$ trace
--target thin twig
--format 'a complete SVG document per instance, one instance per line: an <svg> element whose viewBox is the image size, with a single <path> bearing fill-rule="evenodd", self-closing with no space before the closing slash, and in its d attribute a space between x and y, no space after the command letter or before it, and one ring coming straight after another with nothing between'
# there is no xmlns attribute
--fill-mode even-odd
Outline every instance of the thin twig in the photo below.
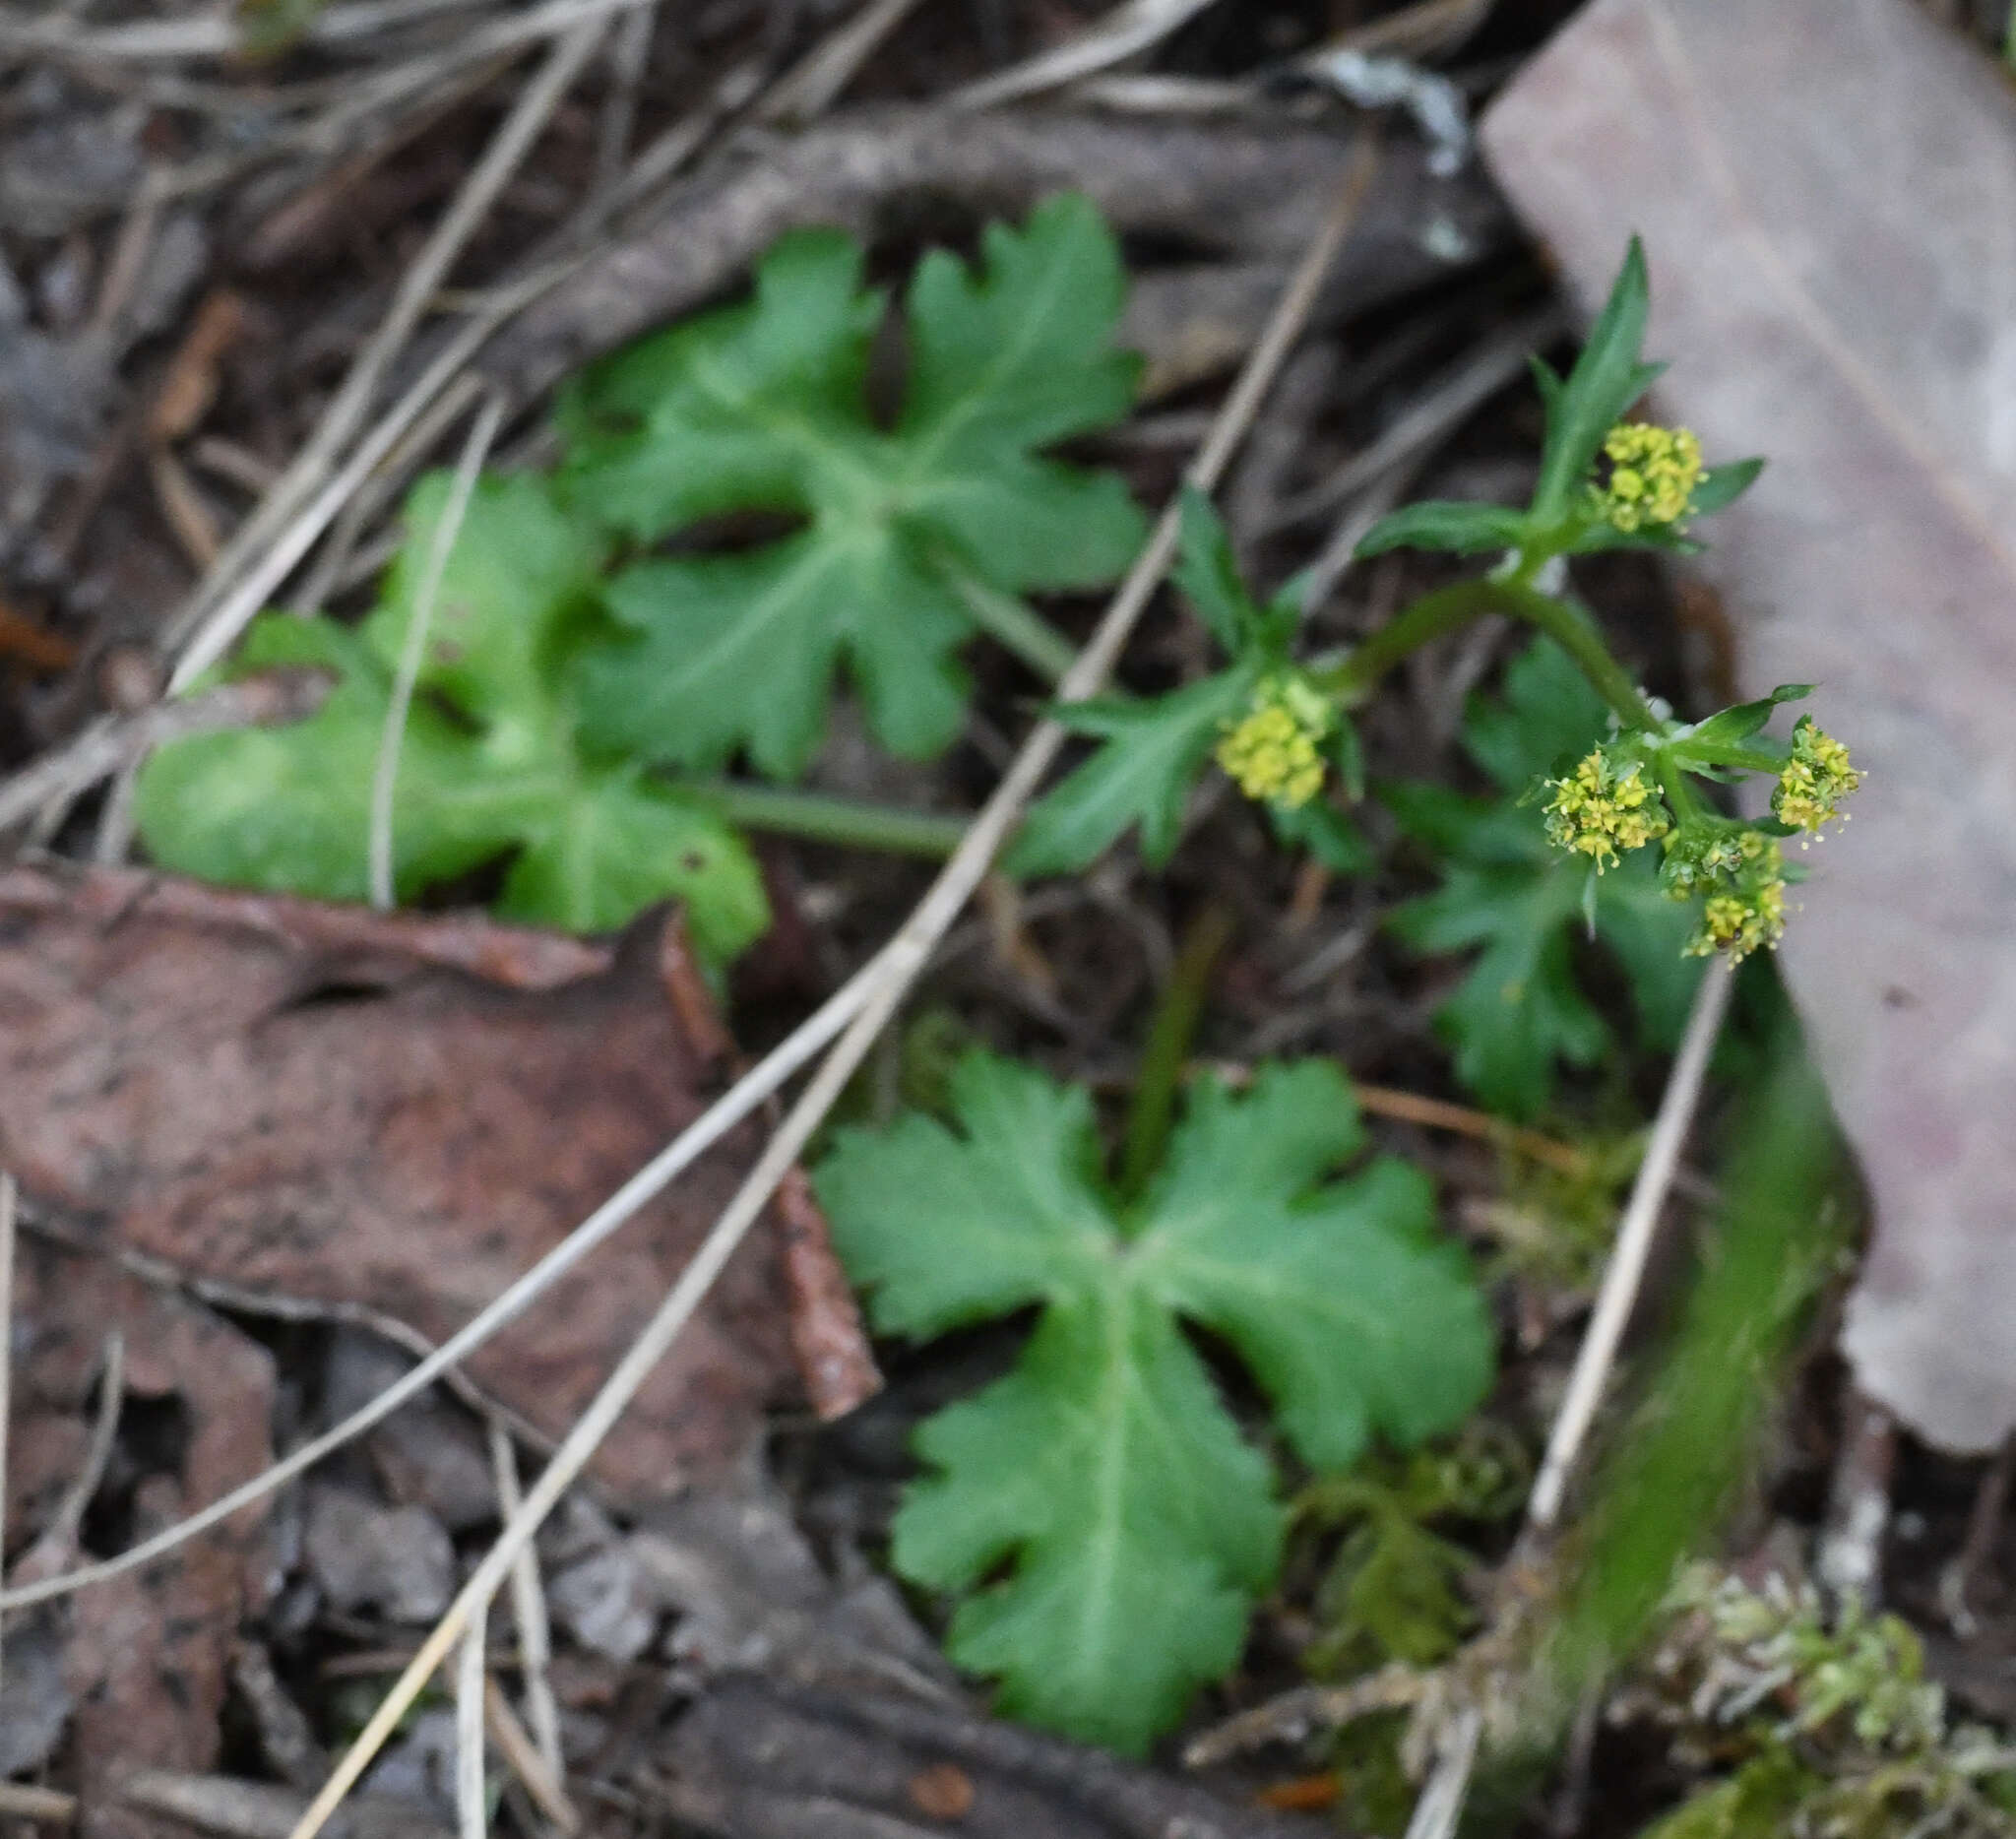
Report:
<svg viewBox="0 0 2016 1839"><path fill-rule="evenodd" d="M282 480L237 532L192 601L168 625L168 640L172 644L201 619L207 632L213 606L266 544L285 547L278 539L328 478L341 451L362 424L382 380L410 338L435 292L600 40L607 22L601 12L561 38L501 124L450 207L403 276L386 314ZM179 687L191 675L186 655L171 687Z"/></svg>
<svg viewBox="0 0 2016 1839"><path fill-rule="evenodd" d="M263 1498L369 1429L447 1373L511 1322L638 1213L724 1135L753 1113L839 1034L868 1001L883 964L879 955L591 1215L465 1326L356 1412L213 1503L113 1557L21 1587L0 1590L0 1613L53 1599L141 1567Z"/></svg>
<svg viewBox="0 0 2016 1839"><path fill-rule="evenodd" d="M1710 1058L1731 995L1734 978L1721 966L1712 966L1702 975L1686 1026L1563 1401L1556 1415L1543 1466L1529 1498L1522 1544L1550 1532L1556 1522L1568 1480L1591 1427L1638 1294L1657 1228L1700 1096ZM1435 1767L1418 1803L1405 1839L1448 1839L1462 1810L1481 1730L1480 1713L1468 1706L1454 1715L1442 1733Z"/></svg>
<svg viewBox="0 0 2016 1839"><path fill-rule="evenodd" d="M620 178L634 129L638 94L646 68L657 20L656 0L650 0L622 21L613 35L607 56L610 78L598 126L596 168L590 196L604 196Z"/></svg>
<svg viewBox="0 0 2016 1839"><path fill-rule="evenodd" d="M115 1328L107 1334L102 1353L98 1402L84 1464L70 1483L42 1531L14 1568L13 1576L26 1583L54 1573L74 1557L85 1515L103 1481L113 1453L124 1398L124 1335Z"/></svg>
<svg viewBox="0 0 2016 1839"><path fill-rule="evenodd" d="M552 284L552 274L541 274L498 294L467 320L403 397L386 412L318 494L289 521L262 556L212 607L195 602L163 634L163 644L183 644L168 684L170 694L183 690L222 656L361 484L494 332ZM188 631L186 613L201 610L201 622ZM232 556L228 545L220 569Z"/></svg>
<svg viewBox="0 0 2016 1839"><path fill-rule="evenodd" d="M1426 1681L1418 1669L1395 1662L1361 1678L1339 1685L1308 1685L1292 1688L1220 1723L1188 1742L1182 1755L1184 1766L1195 1769L1217 1766L1248 1750L1278 1744L1298 1742L1316 1727L1336 1729L1376 1713L1409 1708L1419 1701Z"/></svg>
<svg viewBox="0 0 2016 1839"><path fill-rule="evenodd" d="M329 600L348 586L349 569L367 525L403 487L410 476L449 428L459 421L486 387L478 374L460 374L417 418L344 506L313 564L304 573L292 604L305 615L323 610Z"/></svg>
<svg viewBox="0 0 2016 1839"><path fill-rule="evenodd" d="M488 1839L485 1768L485 1617L480 1611L472 1617L459 1651L455 1687L456 1798L460 1839Z"/></svg>
<svg viewBox="0 0 2016 1839"><path fill-rule="evenodd" d="M62 1825L73 1824L77 1816L79 1805L76 1797L59 1791L11 1781L0 1781L0 1816Z"/></svg>
<svg viewBox="0 0 2016 1839"><path fill-rule="evenodd" d="M1972 1639L1980 1627L1968 1600L1973 1582L1991 1559L2007 1509L2013 1467L2016 1467L2016 1436L2005 1437L1978 1485L1960 1553L1940 1572L1938 1591L1940 1604L1954 1632L1964 1640Z"/></svg>
<svg viewBox="0 0 2016 1839"><path fill-rule="evenodd" d="M753 119L765 123L803 122L823 112L843 93L865 60L915 8L919 0L869 0L868 4L788 70L751 111Z"/></svg>
<svg viewBox="0 0 2016 1839"><path fill-rule="evenodd" d="M1531 1530L1549 1531L1556 1522L1569 1476L1591 1427L1637 1296L1658 1225L1700 1096L1710 1058L1730 998L1733 978L1718 964L1703 974L1585 1335L1529 1501L1527 1519Z"/></svg>
<svg viewBox="0 0 2016 1839"><path fill-rule="evenodd" d="M1332 510L1436 441L1523 373L1531 352L1556 335L1562 322L1558 309L1551 307L1516 322L1453 367L1368 446L1321 483L1282 503L1257 535L1267 536Z"/></svg>
<svg viewBox="0 0 2016 1839"><path fill-rule="evenodd" d="M1898 1426L1893 1414L1853 1384L1845 1390L1841 1406L1842 1432L1814 1567L1821 1585L1835 1597L1872 1608L1879 1592L1883 1539L1889 1523L1891 1484L1897 1449Z"/></svg>
<svg viewBox="0 0 2016 1839"><path fill-rule="evenodd" d="M950 95L951 106L975 110L1049 90L1103 71L1156 45L1199 13L1211 0L1125 0L1104 17L1073 38L1019 65L969 85Z"/></svg>
<svg viewBox="0 0 2016 1839"><path fill-rule="evenodd" d="M1372 1113L1465 1135L1503 1146L1570 1176L1586 1174L1592 1163L1587 1152L1532 1129L1509 1125L1499 1118L1472 1109L1396 1088L1354 1082L1353 1091L1361 1110Z"/></svg>
<svg viewBox="0 0 2016 1839"><path fill-rule="evenodd" d="M128 718L101 717L66 745L0 786L0 835L53 807L66 807L99 781L139 761L159 746L188 735L220 729L296 720L313 713L328 692L325 678L311 669L266 673L214 689L180 702L153 707Z"/></svg>
<svg viewBox="0 0 2016 1839"><path fill-rule="evenodd" d="M290 1839L314 1839L393 1732L426 1682L507 1576L518 1550L531 1539L680 1333L860 1062L982 877L1061 748L1066 730L1048 719L1034 729L962 845L918 906L875 961L876 980L860 1012L828 1055L655 1315L552 1456L523 1503L339 1764ZM1376 165L1376 142L1361 137L1335 206L1285 293L1188 476L1201 491L1216 484L1283 358L1297 338L1320 285L1350 232ZM1172 502L1117 593L1093 639L1059 689L1063 700L1083 699L1101 688L1175 551L1179 507Z"/></svg>
<svg viewBox="0 0 2016 1839"><path fill-rule="evenodd" d="M504 412L503 397L492 391L470 431L425 556L422 572L409 610L409 620L382 729L372 782L368 836L368 885L371 904L383 912L394 907L394 801L405 730L446 567L468 512L481 467L496 436Z"/></svg>
<svg viewBox="0 0 2016 1839"><path fill-rule="evenodd" d="M581 1829L581 1815L563 1790L559 1778L517 1718L493 1676L485 1683L484 1710L489 1736L507 1765L518 1778L538 1808L563 1835L571 1836Z"/></svg>
<svg viewBox="0 0 2016 1839"><path fill-rule="evenodd" d="M1441 1737L1435 1766L1419 1798L1406 1831L1405 1839L1451 1839L1462 1813L1481 1733L1481 1714L1473 1707L1459 1710L1450 1720Z"/></svg>
<svg viewBox="0 0 2016 1839"><path fill-rule="evenodd" d="M528 1544L513 1566L511 1577L512 1605L522 1660L525 1705L536 1752L557 1787L564 1782L564 1758L561 1746L557 1701L550 1682L550 1629L536 1545ZM501 1521L508 1522L522 1507L522 1491L514 1444L506 1427L492 1421L489 1427L489 1443Z"/></svg>

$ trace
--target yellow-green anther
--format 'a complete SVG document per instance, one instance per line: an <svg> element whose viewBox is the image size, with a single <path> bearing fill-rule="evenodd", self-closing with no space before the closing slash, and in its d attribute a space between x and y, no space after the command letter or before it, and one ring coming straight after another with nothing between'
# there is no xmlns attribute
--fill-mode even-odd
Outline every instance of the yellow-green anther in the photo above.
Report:
<svg viewBox="0 0 2016 1839"><path fill-rule="evenodd" d="M1619 859L1620 853L1632 851L1666 834L1670 826L1667 811L1635 761L1617 769L1602 747L1585 757L1565 778L1546 781L1551 793L1545 808L1545 832L1558 848L1591 856L1599 872Z"/></svg>
<svg viewBox="0 0 2016 1839"><path fill-rule="evenodd" d="M1631 534L1646 526L1672 526L1684 519L1704 471L1699 441L1690 430L1644 423L1619 423L1608 431L1602 450L1612 465L1606 484L1591 487L1602 515L1617 530Z"/></svg>
<svg viewBox="0 0 2016 1839"><path fill-rule="evenodd" d="M1782 770L1772 800L1773 814L1783 823L1816 835L1831 818L1846 821L1847 814L1838 810L1839 800L1857 792L1862 775L1851 764L1848 747L1816 727L1809 718L1802 718L1793 731L1791 756Z"/></svg>
<svg viewBox="0 0 2016 1839"><path fill-rule="evenodd" d="M1335 712L1327 698L1297 674L1284 674L1264 678L1255 690L1247 712L1236 724L1228 724L1216 751L1217 761L1247 797L1291 810L1305 804L1321 791L1326 771L1320 745L1334 728Z"/></svg>

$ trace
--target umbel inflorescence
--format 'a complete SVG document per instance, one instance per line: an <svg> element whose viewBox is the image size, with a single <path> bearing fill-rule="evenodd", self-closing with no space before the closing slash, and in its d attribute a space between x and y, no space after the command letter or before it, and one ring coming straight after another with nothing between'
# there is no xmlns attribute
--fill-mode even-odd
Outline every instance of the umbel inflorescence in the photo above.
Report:
<svg viewBox="0 0 2016 1839"><path fill-rule="evenodd" d="M1219 764L1248 798L1292 810L1306 804L1322 788L1326 772L1322 746L1339 719L1330 701L1298 673L1287 672L1268 677L1259 684L1242 719L1228 725L1215 752Z"/></svg>
<svg viewBox="0 0 2016 1839"><path fill-rule="evenodd" d="M1839 803L1861 783L1845 745L1802 716L1779 761L1751 733L1722 742L1715 721L1673 730L1666 744L1636 734L1601 744L1566 773L1544 781L1546 835L1560 850L1588 856L1598 874L1650 842L1662 842L1661 883L1672 899L1702 901L1700 920L1685 949L1692 955L1724 954L1732 962L1779 942L1785 931L1788 875L1781 839L1794 834L1808 842L1830 821L1847 818ZM1765 770L1777 768L1769 824L1749 823L1699 810L1680 776L1690 768L1726 777L1739 770ZM1688 810L1676 820L1673 805Z"/></svg>

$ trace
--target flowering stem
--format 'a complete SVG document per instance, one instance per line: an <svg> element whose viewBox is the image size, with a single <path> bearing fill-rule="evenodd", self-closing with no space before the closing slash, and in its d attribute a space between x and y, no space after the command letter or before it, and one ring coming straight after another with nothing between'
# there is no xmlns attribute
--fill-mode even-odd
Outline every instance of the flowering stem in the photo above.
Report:
<svg viewBox="0 0 2016 1839"><path fill-rule="evenodd" d="M1496 584L1484 578L1460 582L1421 596L1335 666L1310 673L1317 688L1339 697L1347 709L1363 702L1389 670L1416 650L1484 613L1504 610L1496 596Z"/></svg>
<svg viewBox="0 0 2016 1839"><path fill-rule="evenodd" d="M969 828L966 819L881 806L816 793L760 787L728 781L678 782L678 790L726 820L750 829L772 832L815 842L937 859L949 857Z"/></svg>
<svg viewBox="0 0 2016 1839"><path fill-rule="evenodd" d="M1412 652L1481 614L1496 613L1525 620L1560 645L1627 729L1658 733L1660 723L1626 671L1615 662L1590 618L1572 604L1533 588L1524 569L1509 578L1485 577L1454 584L1418 598L1338 665L1314 676L1318 686L1340 697L1348 708L1363 701L1387 671Z"/></svg>

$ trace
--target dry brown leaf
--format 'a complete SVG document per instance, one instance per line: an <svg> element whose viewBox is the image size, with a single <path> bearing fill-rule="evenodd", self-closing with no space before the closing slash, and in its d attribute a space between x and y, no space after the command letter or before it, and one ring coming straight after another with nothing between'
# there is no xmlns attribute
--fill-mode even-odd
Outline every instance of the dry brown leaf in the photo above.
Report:
<svg viewBox="0 0 2016 1839"><path fill-rule="evenodd" d="M89 1243L119 1246L240 1290L380 1311L438 1344L540 1256L708 1103L715 1070L665 989L684 960L672 921L644 920L613 947L528 933L472 918L390 917L108 870L75 878L19 868L0 878L0 1152L33 1199ZM467 1364L472 1378L549 1434L563 1432L642 1327L741 1176L753 1142L747 1129L730 1138ZM794 1393L787 1293L774 1235L752 1237L600 1453L599 1478L628 1495L660 1494L733 1461L757 1434L765 1406ZM689 1009L693 981L672 979Z"/></svg>
<svg viewBox="0 0 2016 1839"><path fill-rule="evenodd" d="M1820 846L1782 962L1878 1205L1877 1236L1851 1309L1845 1340L1863 1388L1935 1442L1963 1451L1993 1446L2016 1418L2016 96L1984 55L1903 0L1597 0L1523 74L1486 119L1482 141L1499 177L1587 304L1602 296L1632 229L1644 234L1654 285L1650 355L1671 360L1663 409L1696 428L1712 458L1767 453L1772 464L1748 499L1711 525L1705 568L1735 621L1743 685L1753 695L1782 680L1819 680L1816 710L1869 773L1847 832Z"/></svg>

